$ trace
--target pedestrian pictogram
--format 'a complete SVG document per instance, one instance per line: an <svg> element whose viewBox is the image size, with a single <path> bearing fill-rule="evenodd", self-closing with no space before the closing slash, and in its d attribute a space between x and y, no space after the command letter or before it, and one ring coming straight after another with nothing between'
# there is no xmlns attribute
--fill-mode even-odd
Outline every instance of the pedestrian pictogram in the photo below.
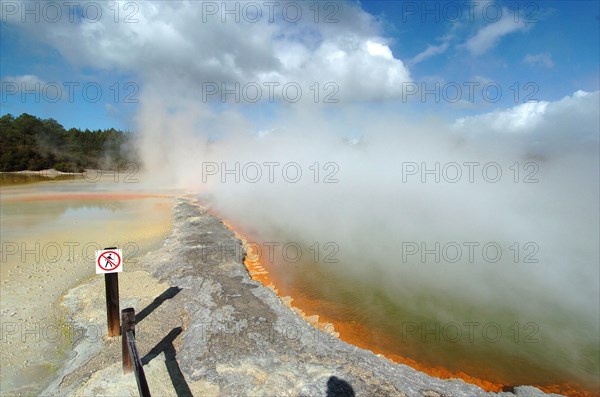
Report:
<svg viewBox="0 0 600 397"><path fill-rule="evenodd" d="M106 249L102 250L96 251L96 274L100 274L122 272L123 269L122 264L122 251L119 249Z"/></svg>

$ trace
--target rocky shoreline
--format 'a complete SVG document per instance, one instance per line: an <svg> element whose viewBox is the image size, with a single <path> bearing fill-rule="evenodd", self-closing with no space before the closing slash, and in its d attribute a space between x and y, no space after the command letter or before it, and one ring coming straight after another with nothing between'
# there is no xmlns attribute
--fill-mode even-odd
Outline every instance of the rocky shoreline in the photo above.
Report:
<svg viewBox="0 0 600 397"><path fill-rule="evenodd" d="M173 229L162 248L147 254L120 275L121 308L134 307L137 314L136 338L152 395L203 396L413 396L429 397L444 396L549 396L536 388L528 386L517 387L511 392L491 393L458 379L444 380L430 376L339 340L330 334L312 326L284 304L275 293L250 277L239 255L243 243L219 219L211 215L191 199L181 198L175 206ZM121 375L120 338L106 338L102 281L98 278L71 291L64 297L64 303L72 312L82 336L74 348L75 356L62 368L57 377L41 395L138 395L133 375ZM94 331L104 329L103 336L92 337Z"/></svg>

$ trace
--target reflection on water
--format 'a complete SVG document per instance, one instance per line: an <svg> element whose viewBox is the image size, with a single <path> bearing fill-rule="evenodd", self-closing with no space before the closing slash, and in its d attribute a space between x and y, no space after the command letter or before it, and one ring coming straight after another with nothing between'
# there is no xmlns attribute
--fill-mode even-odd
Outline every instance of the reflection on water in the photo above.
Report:
<svg viewBox="0 0 600 397"><path fill-rule="evenodd" d="M85 220L89 221L96 220L104 220L111 216L110 213L135 209L137 207L127 208L125 203L119 201L97 200L84 201L74 200L46 201L41 200L39 201L30 201L25 203L21 201L9 201L1 204L0 211L2 229L6 234L3 239L17 235L31 230L36 227L39 232L48 227L52 228L56 227L51 222L71 222L71 224L77 224Z"/></svg>
<svg viewBox="0 0 600 397"><path fill-rule="evenodd" d="M80 180L85 177L81 174L63 174L51 175L43 172L37 173L6 173L2 172L0 175L0 186L3 187L16 185L29 184L41 182L60 182Z"/></svg>
<svg viewBox="0 0 600 397"><path fill-rule="evenodd" d="M43 173L39 174L0 173L0 193L3 201L19 199L35 200L40 198L47 200L47 195L53 194L58 198L67 194L75 194L86 195L104 193L110 193L125 198L129 195L138 194L148 195L157 194L158 188L150 189L143 183L146 179L142 174L136 175L136 180L123 174L100 171L83 174L47 175ZM175 191L167 192L161 190L162 194L179 193Z"/></svg>

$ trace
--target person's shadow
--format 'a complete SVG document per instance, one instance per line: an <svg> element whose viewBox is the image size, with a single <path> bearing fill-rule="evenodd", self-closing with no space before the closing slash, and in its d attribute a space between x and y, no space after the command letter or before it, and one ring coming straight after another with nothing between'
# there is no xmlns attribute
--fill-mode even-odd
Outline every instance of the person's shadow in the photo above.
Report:
<svg viewBox="0 0 600 397"><path fill-rule="evenodd" d="M354 397L355 393L351 385L347 382L332 375L327 382L327 392L326 397Z"/></svg>

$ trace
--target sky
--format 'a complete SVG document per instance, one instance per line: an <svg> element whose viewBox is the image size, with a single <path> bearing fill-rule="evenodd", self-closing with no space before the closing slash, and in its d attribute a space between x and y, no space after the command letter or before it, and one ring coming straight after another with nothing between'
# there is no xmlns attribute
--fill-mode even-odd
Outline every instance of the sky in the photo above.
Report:
<svg viewBox="0 0 600 397"><path fill-rule="evenodd" d="M52 117L68 127L136 129L135 117L147 92L158 90L174 95L183 86L214 109L233 108L250 118L258 131L270 128L268 121L282 107L313 101L334 113L342 105L362 105L389 109L405 115L434 115L450 120L516 107L527 102L557 101L578 91L593 92L599 90L599 6L597 1L424 2L416 1L310 2L210 2L21 2L1 1L1 113L17 115L26 112L44 118ZM299 86L303 99L295 102ZM226 94L227 88L240 95ZM282 86L290 83L285 94ZM260 90L261 100L254 101Z"/></svg>

